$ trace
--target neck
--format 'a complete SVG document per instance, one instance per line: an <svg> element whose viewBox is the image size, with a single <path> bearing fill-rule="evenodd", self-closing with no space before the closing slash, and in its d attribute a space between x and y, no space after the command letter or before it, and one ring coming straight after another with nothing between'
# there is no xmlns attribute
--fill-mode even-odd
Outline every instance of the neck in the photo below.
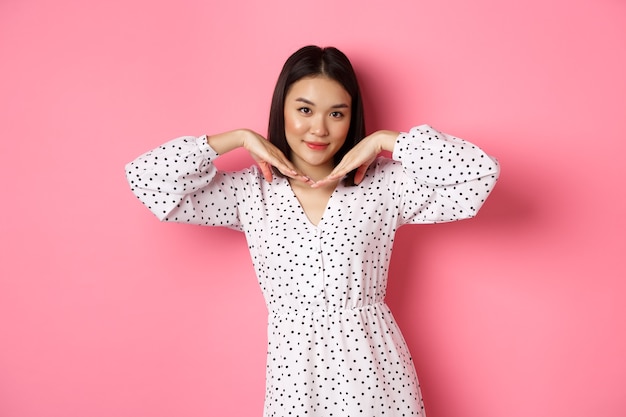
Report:
<svg viewBox="0 0 626 417"><path fill-rule="evenodd" d="M320 166L311 166L305 165L295 164L297 170L308 177L314 181L318 181L322 179L327 177L334 169L334 165Z"/></svg>

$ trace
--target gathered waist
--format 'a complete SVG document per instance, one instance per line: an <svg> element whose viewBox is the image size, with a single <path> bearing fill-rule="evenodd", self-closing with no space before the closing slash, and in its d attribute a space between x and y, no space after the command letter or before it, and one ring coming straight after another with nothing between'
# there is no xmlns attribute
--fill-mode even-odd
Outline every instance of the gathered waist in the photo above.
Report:
<svg viewBox="0 0 626 417"><path fill-rule="evenodd" d="M332 317L344 315L357 315L367 311L379 309L388 310L387 304L383 301L379 301L374 303L351 307L328 309L318 307L314 308L291 307L283 308L279 310L269 310L269 320L291 317L309 317L317 319L321 319L327 317Z"/></svg>

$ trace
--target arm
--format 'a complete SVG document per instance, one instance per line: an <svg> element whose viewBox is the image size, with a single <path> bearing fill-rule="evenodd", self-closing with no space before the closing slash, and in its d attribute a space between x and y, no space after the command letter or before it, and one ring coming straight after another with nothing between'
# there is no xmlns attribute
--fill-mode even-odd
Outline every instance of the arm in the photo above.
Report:
<svg viewBox="0 0 626 417"><path fill-rule="evenodd" d="M284 175L305 181L311 181L297 174L292 164L281 152L265 139L251 130L241 129L209 136L193 137L182 137L171 141L142 155L126 165L126 176L133 192L160 220L209 225L219 225L238 228L238 193L243 193L245 188L257 185L258 178L253 170L243 171L237 175L219 172L212 163L218 156L240 147L245 147L259 164L262 174L268 182L272 180L271 166L277 167Z"/></svg>
<svg viewBox="0 0 626 417"><path fill-rule="evenodd" d="M197 137L185 136L170 141L152 150L145 153L126 165L126 176L132 191L146 207L161 220L211 225L223 225L237 228L236 199L233 188L228 186L232 178L218 172L212 162L219 155L209 144L206 136ZM226 148L220 148L223 152Z"/></svg>
<svg viewBox="0 0 626 417"><path fill-rule="evenodd" d="M426 124L411 129L408 133L401 133L397 138L393 153L393 159L401 162L405 179L402 181L401 200L402 223L429 223L450 221L474 217L495 185L500 172L500 167L496 160L474 145L467 141L439 132Z"/></svg>
<svg viewBox="0 0 626 417"><path fill-rule="evenodd" d="M497 161L469 142L437 131L428 125L422 125L411 129L407 134L386 130L378 131L366 137L349 152L345 156L328 177L315 183L314 188L341 177L356 168L355 183L360 183L369 167L382 150L391 152L394 160L402 163L402 181L390 180L402 185L401 196L402 223L429 223L455 220L474 216L494 186L499 174L499 166Z"/></svg>

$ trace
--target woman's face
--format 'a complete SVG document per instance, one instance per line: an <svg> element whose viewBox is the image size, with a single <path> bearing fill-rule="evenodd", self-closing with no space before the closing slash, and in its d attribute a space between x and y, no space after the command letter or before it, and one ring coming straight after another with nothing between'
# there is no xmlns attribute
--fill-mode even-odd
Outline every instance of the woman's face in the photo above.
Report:
<svg viewBox="0 0 626 417"><path fill-rule="evenodd" d="M301 78L291 86L286 96L284 108L285 130L286 139L291 150L291 160L302 173L316 180L326 176L334 167L333 156L343 146L350 127L351 115L351 98L347 91L336 81L322 76Z"/></svg>

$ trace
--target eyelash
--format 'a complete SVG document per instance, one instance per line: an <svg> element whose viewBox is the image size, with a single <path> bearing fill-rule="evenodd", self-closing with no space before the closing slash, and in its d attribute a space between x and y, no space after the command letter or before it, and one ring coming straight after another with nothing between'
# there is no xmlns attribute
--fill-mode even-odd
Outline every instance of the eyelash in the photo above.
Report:
<svg viewBox="0 0 626 417"><path fill-rule="evenodd" d="M307 107L302 107L298 109L298 111L306 115L311 114L311 109ZM330 113L333 118L341 118L345 115L343 113L338 111L335 111Z"/></svg>

